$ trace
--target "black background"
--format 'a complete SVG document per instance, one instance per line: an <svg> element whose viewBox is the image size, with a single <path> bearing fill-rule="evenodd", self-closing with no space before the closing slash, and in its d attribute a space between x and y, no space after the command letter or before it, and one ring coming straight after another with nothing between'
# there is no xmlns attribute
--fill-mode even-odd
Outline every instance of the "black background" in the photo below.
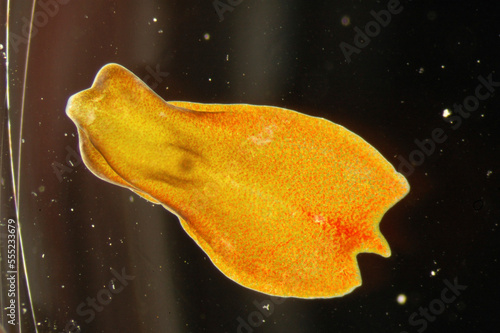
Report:
<svg viewBox="0 0 500 333"><path fill-rule="evenodd" d="M68 151L78 151L76 129L64 112L67 97L89 86L100 67L109 62L120 63L144 79L157 67L170 74L157 82L148 82L163 99L213 103L242 103L274 105L325 118L352 130L378 149L397 168L401 157L407 159L418 148L414 141L428 139L436 128L441 128L447 138L407 177L412 192L385 215L380 226L394 253L389 259L370 254L358 255L364 285L342 298L312 300L290 299L275 305L271 316L240 332L497 332L499 328L499 226L500 162L497 151L500 98L497 91L484 101L455 131L443 116L443 111L473 94L481 76L500 82L500 6L497 1L401 1L402 11L347 62L339 45L343 42L353 44L355 31L374 19L369 12L387 9L387 1L235 1L221 21L211 1L70 1L57 7L46 22L40 20L28 46L13 35L22 36L31 13L31 2L11 4L9 64L14 167L19 180L19 216L32 305L21 318L25 330L44 332L62 332L69 320L76 320L83 332L238 332L238 317L248 323L250 315L257 309L253 302L268 302L269 296L245 289L223 276L181 228L175 216L128 191L99 180L73 155L68 155L74 165L67 164ZM113 278L110 268L136 276L90 323L76 313L77 305L94 296ZM445 279L468 287L425 327L409 323L410 315L441 297ZM65 164L69 167L57 177L53 165ZM395 300L400 293L407 296L405 305ZM37 3L33 13L49 12ZM340 23L344 16L351 18L348 27ZM25 123L20 135L20 119Z"/></svg>

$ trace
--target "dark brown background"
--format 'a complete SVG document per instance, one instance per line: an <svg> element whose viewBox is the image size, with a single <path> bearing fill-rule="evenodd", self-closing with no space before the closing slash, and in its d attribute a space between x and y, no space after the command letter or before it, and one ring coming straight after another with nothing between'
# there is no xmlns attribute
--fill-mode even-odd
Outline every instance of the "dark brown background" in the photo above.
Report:
<svg viewBox="0 0 500 333"><path fill-rule="evenodd" d="M495 1L476 3L465 1L402 1L403 10L347 64L339 46L341 42L353 43L355 25L361 29L371 20L370 11L386 9L387 1L293 1L233 0L233 10L225 13L221 22L211 1L66 1L44 22L42 13L49 13L38 1L33 11L41 21L29 44L15 39L26 31L33 4L28 1L11 1L9 65L10 118L21 231L32 306L25 304L26 313L22 316L23 332L34 331L34 321L40 332L62 332L69 320L76 320L83 332L237 332L239 316L248 323L248 316L257 309L253 303L269 300L268 296L242 288L221 274L181 228L176 218L159 206L154 206L131 192L99 180L71 155L67 164L68 151L78 151L76 128L63 112L69 96L90 86L99 68L110 61L120 63L144 79L157 67L170 75L148 82L164 99L214 103L245 103L275 105L326 118L346 127L370 142L395 166L417 148L413 140L430 138L433 130L441 127L448 137L410 176L411 193L385 215L381 226L394 254L388 259L366 254L358 256L364 285L345 297L321 300L288 300L275 306L274 311L254 332L417 332L421 326L408 323L411 314L440 296L446 280L456 279L468 289L426 328L425 332L495 332L499 329L498 247L499 189L498 129L500 97L495 93L455 131L443 120L442 112L475 92L479 74L500 81L499 32L500 7ZM88 325L76 311L78 305L99 292L113 277L110 268L136 276ZM4 130L3 156L4 195L10 186ZM2 196L2 222L12 216L12 199ZM406 305L398 305L395 297L402 292L408 296ZM59 180L52 165L67 165ZM344 15L350 16L351 24L345 28L340 21Z"/></svg>

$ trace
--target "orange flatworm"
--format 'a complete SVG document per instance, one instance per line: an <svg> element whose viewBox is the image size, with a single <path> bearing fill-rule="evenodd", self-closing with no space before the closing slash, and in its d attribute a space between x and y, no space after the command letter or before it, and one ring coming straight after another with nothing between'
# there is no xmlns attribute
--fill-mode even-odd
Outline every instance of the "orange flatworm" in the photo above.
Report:
<svg viewBox="0 0 500 333"><path fill-rule="evenodd" d="M206 104L187 102L165 102L131 72L117 64L108 64L100 70L91 88L74 95L69 99L66 112L78 127L81 154L86 165L95 175L111 183L128 188L154 203L161 204L178 217L184 229L227 277L244 286L270 295L315 298L338 297L350 292L362 283L355 255L364 252L371 252L387 257L391 254L388 244L379 230L379 223L385 212L409 192L409 184L378 151L360 137L341 126L325 120L278 107L237 104Z"/></svg>

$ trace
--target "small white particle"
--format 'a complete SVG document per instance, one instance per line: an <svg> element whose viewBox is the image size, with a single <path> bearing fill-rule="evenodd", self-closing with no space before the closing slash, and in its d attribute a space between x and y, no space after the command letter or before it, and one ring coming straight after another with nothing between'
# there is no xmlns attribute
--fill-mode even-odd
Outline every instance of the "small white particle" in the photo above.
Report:
<svg viewBox="0 0 500 333"><path fill-rule="evenodd" d="M444 109L442 113L442 116L445 118L449 117L452 113L451 112L449 109Z"/></svg>

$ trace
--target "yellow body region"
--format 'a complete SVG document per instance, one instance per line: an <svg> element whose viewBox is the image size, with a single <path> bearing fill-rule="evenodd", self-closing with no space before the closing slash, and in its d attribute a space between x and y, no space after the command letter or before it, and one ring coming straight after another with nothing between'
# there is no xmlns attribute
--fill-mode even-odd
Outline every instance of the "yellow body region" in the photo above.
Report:
<svg viewBox="0 0 500 333"><path fill-rule="evenodd" d="M165 102L131 72L117 64L108 64L100 70L91 88L74 95L69 99L66 112L78 127L81 154L86 165L97 176L111 183L128 188L152 202L161 204L178 217L184 229L227 277L244 286L270 295L310 298L338 297L350 292L362 283L355 255L362 252L376 253L386 257L390 256L389 246L379 230L379 223L384 213L409 192L409 184L379 152L361 138L343 127L326 120L277 107L236 104L227 105L184 102Z"/></svg>

